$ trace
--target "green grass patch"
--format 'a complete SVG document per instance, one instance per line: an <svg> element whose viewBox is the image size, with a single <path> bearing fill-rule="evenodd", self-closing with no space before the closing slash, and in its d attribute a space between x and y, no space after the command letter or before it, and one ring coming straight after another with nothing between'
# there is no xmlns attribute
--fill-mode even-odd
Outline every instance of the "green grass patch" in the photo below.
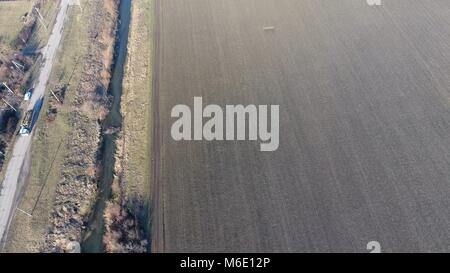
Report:
<svg viewBox="0 0 450 273"><path fill-rule="evenodd" d="M0 43L4 46L11 47L13 44L18 34L21 30L23 26L24 22L24 17L27 13L31 11L34 1L24 0L19 1L0 1Z"/></svg>

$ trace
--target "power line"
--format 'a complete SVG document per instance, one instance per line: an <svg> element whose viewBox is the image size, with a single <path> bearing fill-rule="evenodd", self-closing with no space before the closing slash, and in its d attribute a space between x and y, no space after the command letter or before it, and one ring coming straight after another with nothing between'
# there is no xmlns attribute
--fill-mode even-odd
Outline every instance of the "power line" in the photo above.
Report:
<svg viewBox="0 0 450 273"><path fill-rule="evenodd" d="M1 83L5 86L10 93L14 94L14 93L9 87L6 82Z"/></svg>

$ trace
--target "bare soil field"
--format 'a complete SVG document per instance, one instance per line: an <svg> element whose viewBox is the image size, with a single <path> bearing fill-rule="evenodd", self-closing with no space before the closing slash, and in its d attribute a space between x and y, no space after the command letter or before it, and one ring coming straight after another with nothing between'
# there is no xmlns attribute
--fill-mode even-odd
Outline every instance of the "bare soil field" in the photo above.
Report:
<svg viewBox="0 0 450 273"><path fill-rule="evenodd" d="M156 88L159 110L155 135L159 140L154 188L153 250L169 252L319 252L367 252L366 246L369 241L378 240L385 252L450 251L450 27L450 2L445 0L430 1L412 0L384 0L382 6L368 6L365 1L345 0L258 0L196 1L159 0L157 37ZM172 107L178 104L193 105L193 96L202 96L205 104L280 104L280 147L276 152L262 153L257 142L175 142L170 135ZM275 26L274 31L263 31L265 26Z"/></svg>

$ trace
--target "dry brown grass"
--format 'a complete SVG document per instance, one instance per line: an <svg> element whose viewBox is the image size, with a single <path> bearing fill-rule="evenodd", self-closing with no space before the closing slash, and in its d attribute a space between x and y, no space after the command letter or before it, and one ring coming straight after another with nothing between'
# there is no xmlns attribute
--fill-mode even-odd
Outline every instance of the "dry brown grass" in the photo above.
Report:
<svg viewBox="0 0 450 273"><path fill-rule="evenodd" d="M121 104L121 110L123 118L122 147L123 154L120 160L123 170L122 175L122 179L125 186L126 196L139 196L146 199L150 191L150 176L149 169L150 165L151 119L150 111L152 88L152 58L153 46L152 42L153 32L153 0L138 0L133 2L132 17L129 39L127 64L125 74L122 99Z"/></svg>

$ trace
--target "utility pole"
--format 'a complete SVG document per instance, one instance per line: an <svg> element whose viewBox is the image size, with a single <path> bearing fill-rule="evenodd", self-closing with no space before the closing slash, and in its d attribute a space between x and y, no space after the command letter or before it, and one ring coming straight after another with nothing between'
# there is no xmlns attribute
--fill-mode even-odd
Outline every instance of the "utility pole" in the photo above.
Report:
<svg viewBox="0 0 450 273"><path fill-rule="evenodd" d="M17 110L3 98L2 99L3 103L4 102L16 112L17 112Z"/></svg>
<svg viewBox="0 0 450 273"><path fill-rule="evenodd" d="M25 211L19 208L16 209L21 212L30 217L31 217L33 216L29 213L28 213Z"/></svg>
<svg viewBox="0 0 450 273"><path fill-rule="evenodd" d="M3 82L3 84L7 89L10 93L14 94L14 93L8 86L6 82Z"/></svg>
<svg viewBox="0 0 450 273"><path fill-rule="evenodd" d="M62 103L56 95L51 89L50 91L51 93L56 99L61 105Z"/></svg>
<svg viewBox="0 0 450 273"><path fill-rule="evenodd" d="M22 65L14 61L12 61L12 62L16 68L23 72L24 68L25 68L24 65Z"/></svg>
<svg viewBox="0 0 450 273"><path fill-rule="evenodd" d="M47 26L45 24L44 19L40 12L39 13L39 9L36 7L34 8L38 14L38 18L39 20L46 30L47 30Z"/></svg>

